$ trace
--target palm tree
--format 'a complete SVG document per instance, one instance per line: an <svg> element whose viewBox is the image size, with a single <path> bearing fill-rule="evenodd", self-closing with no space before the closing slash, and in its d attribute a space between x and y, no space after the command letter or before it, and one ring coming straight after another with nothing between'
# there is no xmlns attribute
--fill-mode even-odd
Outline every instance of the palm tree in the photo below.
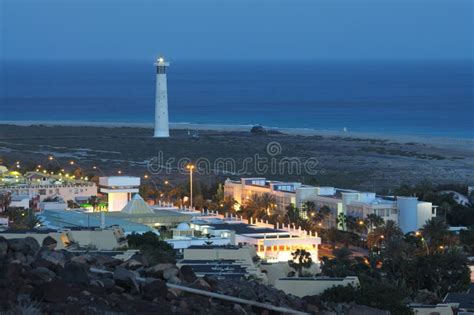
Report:
<svg viewBox="0 0 474 315"><path fill-rule="evenodd" d="M292 260L289 261L289 266L297 270L298 272L298 276L301 277L303 276L303 268L308 268L312 265L312 261L311 254L307 251L303 249L297 249L296 251L292 253Z"/></svg>
<svg viewBox="0 0 474 315"><path fill-rule="evenodd" d="M359 221L356 217L352 216L346 216L346 227L348 231L352 231L353 232L357 231L358 227L358 223Z"/></svg>
<svg viewBox="0 0 474 315"><path fill-rule="evenodd" d="M448 239L449 232L446 223L442 220L435 218L431 218L433 219L428 220L421 230L423 237L426 241L431 251L435 251L442 246L445 246L444 242Z"/></svg>
<svg viewBox="0 0 474 315"><path fill-rule="evenodd" d="M326 237L334 250L336 243L341 241L341 235L340 231L335 228L331 228L327 230Z"/></svg>
<svg viewBox="0 0 474 315"><path fill-rule="evenodd" d="M289 222L286 223L290 224L293 223L299 225L301 220L300 212L299 208L295 207L295 205L293 204L291 204L286 208L287 212L287 217Z"/></svg>
<svg viewBox="0 0 474 315"><path fill-rule="evenodd" d="M402 237L403 233L400 228L394 221L390 220L387 220L384 225L378 228L376 228L376 232L378 230L380 234L384 236L384 239L390 239L396 237Z"/></svg>
<svg viewBox="0 0 474 315"><path fill-rule="evenodd" d="M276 207L276 201L275 197L268 193L260 194L252 194L245 202L244 207L247 217L254 217L262 219L270 217Z"/></svg>
<svg viewBox="0 0 474 315"><path fill-rule="evenodd" d="M5 192L0 195L0 209L2 212L6 211L9 206L11 202L11 193L9 192Z"/></svg>
<svg viewBox="0 0 474 315"><path fill-rule="evenodd" d="M376 228L383 225L384 223L384 219L379 216L375 214L369 214L365 220L364 220L369 230L369 232L373 231Z"/></svg>
<svg viewBox="0 0 474 315"><path fill-rule="evenodd" d="M95 212L98 204L99 204L99 200L97 196L91 196L88 201L88 202L92 207L94 212Z"/></svg>

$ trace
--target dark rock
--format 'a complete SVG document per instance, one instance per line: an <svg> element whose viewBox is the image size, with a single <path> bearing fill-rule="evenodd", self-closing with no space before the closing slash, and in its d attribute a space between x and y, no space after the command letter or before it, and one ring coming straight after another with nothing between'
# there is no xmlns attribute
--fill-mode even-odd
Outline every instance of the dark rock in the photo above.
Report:
<svg viewBox="0 0 474 315"><path fill-rule="evenodd" d="M109 289L110 291L110 289L114 288L115 285L115 281L111 279L103 279L99 280L101 281L105 289Z"/></svg>
<svg viewBox="0 0 474 315"><path fill-rule="evenodd" d="M56 273L47 268L43 267L38 267L31 270L30 273L39 275L43 277L44 277L45 281L49 281L53 279L56 275Z"/></svg>
<svg viewBox="0 0 474 315"><path fill-rule="evenodd" d="M139 261L134 259L130 259L120 265L122 267L133 270L136 270L144 267L144 265Z"/></svg>
<svg viewBox="0 0 474 315"><path fill-rule="evenodd" d="M157 297L161 297L165 298L168 292L168 289L165 282L161 280L156 280L146 284L142 287L142 290L144 298L148 300L152 300Z"/></svg>
<svg viewBox="0 0 474 315"><path fill-rule="evenodd" d="M179 278L189 283L190 283L194 282L197 278L191 266L187 265L185 265L181 267L179 271Z"/></svg>
<svg viewBox="0 0 474 315"><path fill-rule="evenodd" d="M89 254L82 254L84 255L80 255L72 257L71 260L73 262L84 264L90 264L94 263L95 259L94 257L93 257Z"/></svg>
<svg viewBox="0 0 474 315"><path fill-rule="evenodd" d="M139 262L145 267L149 267L149 264L147 259L141 254L137 254L139 253L135 254L130 258L130 260L134 260Z"/></svg>
<svg viewBox="0 0 474 315"><path fill-rule="evenodd" d="M118 259L113 258L109 256L100 254L93 254L92 257L95 261L95 264L109 268L114 268L119 265L122 264L122 261Z"/></svg>
<svg viewBox="0 0 474 315"><path fill-rule="evenodd" d="M52 237L51 236L47 236L47 237L43 239L42 246L43 247L50 249L48 250L53 250L55 249L57 245L57 241Z"/></svg>
<svg viewBox="0 0 474 315"><path fill-rule="evenodd" d="M55 303L64 303L71 294L72 293L70 289L64 281L60 279L55 279L50 282L41 284L36 286L32 294L32 298L35 300L48 302Z"/></svg>
<svg viewBox="0 0 474 315"><path fill-rule="evenodd" d="M48 269L56 273L60 272L62 269L62 267L58 264L56 264L49 260L47 260L43 258L37 258L32 264L33 267L43 267Z"/></svg>
<svg viewBox="0 0 474 315"><path fill-rule="evenodd" d="M5 258L7 254L9 245L8 244L8 240L3 237L0 236L0 259Z"/></svg>
<svg viewBox="0 0 474 315"><path fill-rule="evenodd" d="M168 268L164 270L163 271L163 278L166 280L170 280L171 278L175 278L178 274L178 268L173 265L173 266Z"/></svg>
<svg viewBox="0 0 474 315"><path fill-rule="evenodd" d="M54 265L58 265L64 267L65 264L68 259L67 258L67 257L63 251L52 251L44 248L40 251L39 256L39 258L41 258L54 264Z"/></svg>
<svg viewBox="0 0 474 315"><path fill-rule="evenodd" d="M166 263L161 263L163 264L158 264L148 268L148 269L145 270L145 274L146 276L160 279L164 279L163 276L163 271L170 268L176 268L174 264Z"/></svg>
<svg viewBox="0 0 474 315"><path fill-rule="evenodd" d="M22 272L23 272L23 267L21 264L17 263L11 263L7 265L7 267L5 275L7 280L11 282L9 283L16 283L20 280Z"/></svg>
<svg viewBox="0 0 474 315"><path fill-rule="evenodd" d="M11 251L15 252L20 252L26 255L28 254L31 255L35 255L39 251L40 247L38 243L35 238L29 237L25 237L27 238L16 239L12 239L8 240L9 248Z"/></svg>
<svg viewBox="0 0 474 315"><path fill-rule="evenodd" d="M205 290L209 291L211 288L211 287L207 281L206 281L202 278L197 278L190 287L203 290Z"/></svg>
<svg viewBox="0 0 474 315"><path fill-rule="evenodd" d="M113 276L115 281L117 285L127 288L131 289L132 291L139 292L139 288L138 284L136 280L137 276L135 273L122 267L117 267L114 272Z"/></svg>
<svg viewBox="0 0 474 315"><path fill-rule="evenodd" d="M65 282L69 283L84 284L89 284L88 268L86 265L73 262L69 262L67 263L66 263L64 268L59 274L59 276L63 278Z"/></svg>

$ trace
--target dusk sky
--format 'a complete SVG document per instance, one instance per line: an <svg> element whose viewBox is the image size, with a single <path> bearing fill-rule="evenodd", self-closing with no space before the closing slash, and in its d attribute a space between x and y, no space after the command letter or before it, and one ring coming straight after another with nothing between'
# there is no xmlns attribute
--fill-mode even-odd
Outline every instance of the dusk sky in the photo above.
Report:
<svg viewBox="0 0 474 315"><path fill-rule="evenodd" d="M306 1L284 0L261 0L193 1L177 0L169 1L117 0L87 1L41 0L1 0L0 8L1 38L1 59L150 59L161 53L174 59L292 59L473 59L473 0L319 0Z"/></svg>

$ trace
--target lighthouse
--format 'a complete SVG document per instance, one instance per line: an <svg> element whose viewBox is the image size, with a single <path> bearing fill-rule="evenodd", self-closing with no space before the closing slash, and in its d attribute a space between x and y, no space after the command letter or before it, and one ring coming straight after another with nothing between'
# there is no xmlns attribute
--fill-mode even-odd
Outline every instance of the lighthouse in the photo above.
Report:
<svg viewBox="0 0 474 315"><path fill-rule="evenodd" d="M168 108L167 83L166 70L169 64L163 57L159 57L154 64L156 67L156 83L155 106L155 121L154 138L164 138L169 137L169 129Z"/></svg>

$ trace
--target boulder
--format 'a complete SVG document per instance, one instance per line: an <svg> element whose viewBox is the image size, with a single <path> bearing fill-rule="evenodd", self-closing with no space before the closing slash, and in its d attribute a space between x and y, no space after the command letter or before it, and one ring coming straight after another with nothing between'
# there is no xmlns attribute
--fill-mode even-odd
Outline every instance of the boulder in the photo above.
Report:
<svg viewBox="0 0 474 315"><path fill-rule="evenodd" d="M65 264L67 260L67 258L63 251L52 251L48 249L43 248L40 252L39 254L39 258L46 260L55 265L58 265L64 267Z"/></svg>
<svg viewBox="0 0 474 315"><path fill-rule="evenodd" d="M145 275L149 277L158 278L162 278L163 280L163 271L170 268L176 268L174 264L168 263L161 263L148 268L148 269L145 270Z"/></svg>
<svg viewBox="0 0 474 315"><path fill-rule="evenodd" d="M55 279L50 282L44 283L39 285L35 287L32 293L32 297L34 300L47 302L54 303L65 303L68 297L72 293L70 289L64 281L60 279Z"/></svg>
<svg viewBox="0 0 474 315"><path fill-rule="evenodd" d="M179 278L184 281L190 283L194 282L197 278L191 266L187 265L185 265L181 267L179 271Z"/></svg>
<svg viewBox="0 0 474 315"><path fill-rule="evenodd" d="M124 287L136 292L139 292L139 287L136 279L137 275L133 272L122 267L117 267L114 272L113 277L117 285Z"/></svg>
<svg viewBox="0 0 474 315"><path fill-rule="evenodd" d="M86 265L74 262L69 262L65 264L64 268L59 274L60 278L61 276L65 282L69 283L73 283L87 285L90 281L88 273L88 266Z"/></svg>
<svg viewBox="0 0 474 315"><path fill-rule="evenodd" d="M39 251L40 247L38 243L35 238L29 237L25 237L27 238L10 239L8 242L10 250L14 252L20 252L26 255L35 255Z"/></svg>
<svg viewBox="0 0 474 315"><path fill-rule="evenodd" d="M202 278L198 278L192 283L191 287L194 288L203 290L207 290L207 291L211 290L211 287L207 281Z"/></svg>
<svg viewBox="0 0 474 315"><path fill-rule="evenodd" d="M7 255L9 245L8 244L8 240L3 237L0 236L0 259L5 258Z"/></svg>
<svg viewBox="0 0 474 315"><path fill-rule="evenodd" d="M43 239L42 243L42 247L49 248L47 249L53 250L55 249L57 245L57 241L52 237L51 236L47 236L47 237Z"/></svg>
<svg viewBox="0 0 474 315"><path fill-rule="evenodd" d="M144 255L137 253L133 255L129 260L134 260L139 262L145 267L149 267L149 265L148 261Z"/></svg>
<svg viewBox="0 0 474 315"><path fill-rule="evenodd" d="M96 258L89 254L81 254L83 255L74 256L71 258L71 262L74 262L84 264L94 264L96 260Z"/></svg>
<svg viewBox="0 0 474 315"><path fill-rule="evenodd" d="M103 266L109 268L114 268L119 265L122 264L122 260L116 259L109 256L98 253L90 255L93 260L94 258L94 264L101 266Z"/></svg>
<svg viewBox="0 0 474 315"><path fill-rule="evenodd" d="M178 268L173 265L173 266L168 268L164 270L163 271L163 279L168 280L172 279L170 278L175 278L178 274Z"/></svg>
<svg viewBox="0 0 474 315"><path fill-rule="evenodd" d="M161 297L165 298L166 297L168 293L168 289L165 282L161 280L155 280L151 282L146 284L142 287L143 297L148 300L152 300L157 297Z"/></svg>
<svg viewBox="0 0 474 315"><path fill-rule="evenodd" d="M139 261L134 259L130 259L128 260L120 265L120 266L125 268L127 269L136 270L145 266Z"/></svg>

